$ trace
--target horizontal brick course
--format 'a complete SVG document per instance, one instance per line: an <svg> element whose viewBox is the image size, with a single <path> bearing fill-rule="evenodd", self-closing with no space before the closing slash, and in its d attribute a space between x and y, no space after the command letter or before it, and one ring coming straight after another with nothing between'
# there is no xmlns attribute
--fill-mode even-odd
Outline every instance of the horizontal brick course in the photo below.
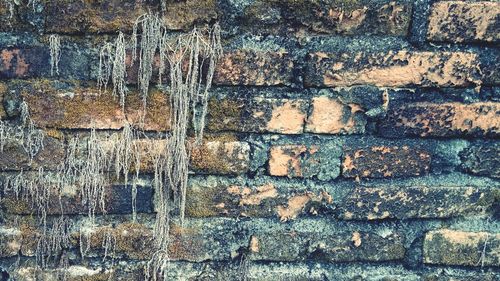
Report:
<svg viewBox="0 0 500 281"><path fill-rule="evenodd" d="M270 147L269 155L268 172L271 176L287 177L312 178L316 177L321 180L328 180L336 178L339 174L340 149L334 146L314 145L309 146L296 144L278 145Z"/></svg>
<svg viewBox="0 0 500 281"><path fill-rule="evenodd" d="M195 217L213 217L217 216L226 217L249 217L253 218L264 217L275 217L282 221L289 221L294 220L302 216L306 217L312 215L317 214L319 209L325 208L333 204L332 196L326 190L299 190L299 187L280 186L270 182L258 185L241 185L219 182L212 184L196 182L191 184L188 193L186 207L186 212L188 216Z"/></svg>
<svg viewBox="0 0 500 281"><path fill-rule="evenodd" d="M291 261L304 260L308 258L314 258L331 262L378 261L384 261L399 260L403 258L405 253L405 249L402 243L402 237L398 234L394 233L385 237L382 237L374 233L355 231L349 232L337 233L333 235L313 233L288 232L255 234L250 241L251 260L278 261Z"/></svg>
<svg viewBox="0 0 500 281"><path fill-rule="evenodd" d="M368 220L391 219L428 218L444 218L471 215L483 214L487 211L491 210L494 200L495 195L493 191L488 189L480 189L473 187L433 187L357 187L352 190L347 197L343 198L339 204L339 218L349 220Z"/></svg>
<svg viewBox="0 0 500 281"><path fill-rule="evenodd" d="M311 0L293 1L289 0L267 1L260 0L253 3L244 9L244 17L245 27L270 32L282 32L285 27L289 30L296 30L304 27L314 32L333 34L377 34L406 35L411 17L411 6L407 4L394 2L386 3L373 3L366 1L324 1L320 3Z"/></svg>
<svg viewBox="0 0 500 281"><path fill-rule="evenodd" d="M469 104L453 103L447 103L437 104L425 102L417 103L403 105L390 109L386 117L380 124L379 130L382 135L392 137L410 136L433 137L477 136L498 136L500 131L500 107L498 103L494 102L481 102Z"/></svg>
<svg viewBox="0 0 500 281"><path fill-rule="evenodd" d="M478 72L479 62L476 54L467 52L432 52L410 51L391 51L383 53L332 53L318 52L309 54L304 78L306 87L338 87L365 84L387 87L419 86L426 87L438 86L443 87L462 87L478 83L479 74Z"/></svg>
<svg viewBox="0 0 500 281"><path fill-rule="evenodd" d="M105 2L91 1L86 2L57 0L58 1L46 1L45 13L47 14L45 25L48 32L57 33L98 33L117 32L117 28L124 32L130 32L137 17L147 13L148 10L157 11L158 5L142 2L128 0L124 1L118 1L114 0ZM190 0L179 2L169 2L167 10L163 17L164 22L168 28L174 30L187 29L193 26L197 22L207 22L217 18L216 7L215 1L209 0L197 1ZM182 13L182 17L177 15Z"/></svg>
<svg viewBox="0 0 500 281"><path fill-rule="evenodd" d="M428 232L425 236L423 251L424 259L424 263L431 264L451 265L472 266L476 267L485 266L500 266L500 234L487 232L472 232L443 229Z"/></svg>
<svg viewBox="0 0 500 281"><path fill-rule="evenodd" d="M361 149L348 149L344 151L342 167L342 176L349 178L374 178L397 177L419 176L428 173L430 169L431 157L428 151L404 145L405 146L374 146Z"/></svg>
<svg viewBox="0 0 500 281"><path fill-rule="evenodd" d="M487 143L482 145L477 144L470 147L461 152L462 167L465 171L475 175L480 175L487 176L495 178L500 178L500 143L495 143L491 144Z"/></svg>
<svg viewBox="0 0 500 281"><path fill-rule="evenodd" d="M269 98L237 99L226 98L224 99L212 99L209 104L208 119L208 129L212 131L258 132L268 132L286 134L302 134L304 123L307 116L308 101L300 99L281 99Z"/></svg>
<svg viewBox="0 0 500 281"><path fill-rule="evenodd" d="M351 103L343 103L339 98L330 98L322 96L313 98L311 104L311 113L308 117L305 129L306 132L327 134L347 134L364 133L366 123L366 119L363 113L363 109L358 105Z"/></svg>
<svg viewBox="0 0 500 281"><path fill-rule="evenodd" d="M282 85L291 85L294 81L294 62L289 54L285 52L268 52L248 50L239 50L235 51L230 51L225 53L218 65L214 77L214 84L219 85L275 86Z"/></svg>
<svg viewBox="0 0 500 281"><path fill-rule="evenodd" d="M429 18L429 22L428 39L432 41L467 42L481 41L488 42L496 42L500 40L500 33L497 31L500 24L500 3L493 1L480 1L476 2L462 1L443 1L432 4L431 11Z"/></svg>

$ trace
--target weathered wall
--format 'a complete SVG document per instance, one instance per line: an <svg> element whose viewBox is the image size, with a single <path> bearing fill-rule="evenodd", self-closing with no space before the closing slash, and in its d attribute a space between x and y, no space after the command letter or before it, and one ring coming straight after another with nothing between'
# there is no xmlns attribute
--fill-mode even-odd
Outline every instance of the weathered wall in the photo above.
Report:
<svg viewBox="0 0 500 281"><path fill-rule="evenodd" d="M500 181L500 48L500 1L366 0L168 0L164 21L173 33L190 31L191 26L219 21L222 25L224 56L217 68L210 103L205 147L192 153L185 225L172 225L170 280L444 280L498 280L500 276ZM136 122L140 99L130 96L124 109L109 94L99 95L95 84L99 45L115 37L118 30L130 34L134 19L149 9L158 10L156 1L41 0L33 6L17 5L11 19L7 5L0 0L0 102L0 118L11 120L18 118L20 99L27 101L34 123L48 132L44 148L31 163L20 147L12 143L0 156L0 177L43 167L49 171L63 161L69 136L88 133L93 123L101 135L122 128L124 120ZM130 185L111 181L106 193L107 213L98 215L99 227L90 240L90 257L82 260L79 255L79 225L86 213L76 192L70 190L62 197L65 213L74 223L71 246L65 251L71 266L67 277L71 280L143 280L142 269L151 255L154 208L150 169L145 163L138 193L138 222L131 223ZM36 251L33 206L0 189L1 214L0 239L0 279L28 280ZM159 92L152 90L146 126L150 130L165 130L169 104ZM60 34L63 44L59 76L50 76L48 34ZM104 233L112 233L116 240L115 259L102 261ZM55 280L58 271L47 269L37 275L38 280ZM49 218L58 216L61 210L57 203L49 207ZM130 74L130 90L136 86Z"/></svg>

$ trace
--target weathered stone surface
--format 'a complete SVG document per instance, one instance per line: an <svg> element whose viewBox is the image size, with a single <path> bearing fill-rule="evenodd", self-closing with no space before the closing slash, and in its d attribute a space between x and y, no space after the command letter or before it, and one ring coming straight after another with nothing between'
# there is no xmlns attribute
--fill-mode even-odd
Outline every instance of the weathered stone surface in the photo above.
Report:
<svg viewBox="0 0 500 281"><path fill-rule="evenodd" d="M33 47L24 49L13 48L0 49L0 79L24 78L40 76L40 74L47 74L50 69L48 49L38 48Z"/></svg>
<svg viewBox="0 0 500 281"><path fill-rule="evenodd" d="M5 110L3 102L4 102L4 95L6 94L7 90L7 86L3 83L0 82L0 120L6 117L7 115L6 111Z"/></svg>
<svg viewBox="0 0 500 281"><path fill-rule="evenodd" d="M469 104L451 103L434 104L434 103L421 102L417 103L409 104L390 109L386 117L380 124L379 131L382 135L392 137L408 136L435 137L472 136L498 136L500 133L500 107L498 103L494 102L481 102Z"/></svg>
<svg viewBox="0 0 500 281"><path fill-rule="evenodd" d="M168 28L174 30L188 30L194 26L192 25L203 23L209 23L218 18L217 1L213 0L196 0L176 1L170 0L166 2L166 10L163 16L163 20Z"/></svg>
<svg viewBox="0 0 500 281"><path fill-rule="evenodd" d="M197 173L206 174L242 174L248 171L250 160L250 147L248 143L244 142L240 142L233 138L224 139L216 137L212 139L207 139L203 141L202 145L198 146L194 145L194 140L190 140L190 168ZM154 172L155 156L164 154L167 142L165 139L151 139L147 140L137 140L137 145L140 152L141 166L140 168L141 172Z"/></svg>
<svg viewBox="0 0 500 281"><path fill-rule="evenodd" d="M405 254L402 237L398 234L392 234L382 237L374 233L362 232L347 232L329 235L329 234L291 232L269 233L261 233L253 235L249 245L252 260L281 261L294 261L314 258L327 261L336 262L371 261L387 261L403 259Z"/></svg>
<svg viewBox="0 0 500 281"><path fill-rule="evenodd" d="M349 178L374 178L397 177L418 176L427 173L430 169L431 156L428 152L422 149L411 148L407 146L397 147L399 146L374 146L366 148L353 150L349 149L345 151L342 166L342 176Z"/></svg>
<svg viewBox="0 0 500 281"><path fill-rule="evenodd" d="M246 28L253 28L267 32L283 32L291 30L299 30L305 27L314 32L334 34L377 34L406 35L411 17L411 5L393 2L381 4L364 1L351 1L339 0L316 1L306 0L302 1L282 0L269 1L259 0L245 8L243 20Z"/></svg>
<svg viewBox="0 0 500 281"><path fill-rule="evenodd" d="M307 101L300 99L293 100L289 99L258 98L252 99L226 99L220 100L212 99L209 104L208 117L208 129L212 131L258 132L268 132L286 134L299 134L303 132L303 128L307 113L308 105Z"/></svg>
<svg viewBox="0 0 500 281"><path fill-rule="evenodd" d="M0 227L0 258L3 258L17 256L20 251L21 247L20 241L21 233L19 229L13 228L4 227Z"/></svg>
<svg viewBox="0 0 500 281"><path fill-rule="evenodd" d="M110 280L131 281L142 280L146 279L144 275L144 268L131 264L126 265L116 265L110 268L109 267L105 268L97 266L93 267L88 265L71 265L66 268L58 269L54 269L48 268L44 269L26 266L17 267L9 272L14 280L37 281L47 281L58 280L63 276L68 281L103 281Z"/></svg>
<svg viewBox="0 0 500 281"><path fill-rule="evenodd" d="M337 98L329 98L325 96L312 98L311 106L312 110L310 115L308 116L305 131L313 133L334 134L351 134L362 133L365 131L366 119L363 113L363 109L359 105L350 103L346 104Z"/></svg>
<svg viewBox="0 0 500 281"><path fill-rule="evenodd" d="M78 187L73 187L73 189L69 188L62 191L60 195L55 191L52 192L45 210L48 215L59 215L63 214L67 215L88 214L88 205L83 203ZM104 198L105 206L103 211L99 205L95 210L97 214L130 214L133 212L132 201L132 186L116 185L105 186ZM4 197L0 200L0 205L5 213L9 214L24 215L32 215L37 213L37 206L34 206L34 199L27 196L16 196L12 190L5 191ZM151 188L147 187L138 186L136 197L136 211L139 213L149 213L153 211L153 193ZM50 188L48 185L42 188Z"/></svg>
<svg viewBox="0 0 500 281"><path fill-rule="evenodd" d="M500 24L500 3L493 1L480 1L476 2L462 1L445 1L432 4L429 22L428 39L434 41L467 42L481 41L490 42L496 42L500 40L500 34L498 31Z"/></svg>
<svg viewBox="0 0 500 281"><path fill-rule="evenodd" d="M101 92L95 87L90 87L74 85L59 89L54 81L46 82L42 80L36 80L29 83L12 86L12 89L20 93L28 105L32 119L37 126L54 128L75 129L122 129L126 121L134 125L139 125L143 114L144 116L144 129L163 131L169 129L168 118L169 114L168 97L160 91L152 90L149 95L145 116L142 101L137 92L129 93L126 99L126 105L124 109L120 106L119 98L112 95L111 91Z"/></svg>
<svg viewBox="0 0 500 281"><path fill-rule="evenodd" d="M493 190L476 188L477 187L356 187L351 191L347 197L342 200L338 207L340 218L347 220L376 220L389 218L394 219L423 218L444 218L468 215L473 215L482 214L491 208L495 197Z"/></svg>
<svg viewBox="0 0 500 281"><path fill-rule="evenodd" d="M47 15L46 20L46 28L48 32L63 33L95 33L116 32L120 29L122 32L131 31L134 23L138 17L148 12L148 10L157 11L158 6L147 2L139 2L131 0L121 1L114 0L102 2L93 0L89 1L76 1L59 0L55 1L46 1L45 15ZM216 6L216 2L212 0L194 1L196 0L189 0L185 1L165 1L166 6L166 10L163 16L163 20L167 28L175 30L183 29L187 30L197 23L208 22L217 18Z"/></svg>
<svg viewBox="0 0 500 281"><path fill-rule="evenodd" d="M286 221L293 220L304 214L314 214L324 207L333 203L332 196L325 191L298 191L293 188L278 186L272 183L269 183L256 186L248 185L242 186L218 182L213 184L198 182L194 182L189 186L186 205L186 215L193 217L211 217L215 216L232 217L277 217L282 221Z"/></svg>
<svg viewBox="0 0 500 281"><path fill-rule="evenodd" d="M462 167L468 172L472 174L478 175L482 175L496 178L500 178L500 143L493 143L491 144L487 144L475 146L468 148L461 153Z"/></svg>
<svg viewBox="0 0 500 281"><path fill-rule="evenodd" d="M106 226L96 228L89 230L90 232L83 236L81 242L85 247L90 246L87 256L102 256L104 253L104 240L108 237L112 237L114 241L114 252L108 253L118 257L124 257L132 259L145 260L150 259L155 252L153 237L153 229L143 224L135 223L124 223L119 224L114 227ZM170 230L169 243L169 258L174 261L182 260L184 261L199 262L207 260L221 260L229 258L229 247L224 248L216 234L199 226L187 226L181 227L176 225L172 225ZM73 237L80 237L79 233L73 233Z"/></svg>
<svg viewBox="0 0 500 281"><path fill-rule="evenodd" d="M384 53L340 53L336 54L332 53L317 52L309 55L305 75L305 85L309 87L333 87L352 86L362 84L391 87L408 86L415 86L430 87L435 86L448 87L465 86L479 83L478 78L479 61L476 54L465 52L431 52L409 51L404 50L395 52L391 51Z"/></svg>
<svg viewBox="0 0 500 281"><path fill-rule="evenodd" d="M428 232L425 236L423 249L424 263L429 264L453 265L472 266L500 266L500 234L496 233L482 232L469 232L446 229L442 229Z"/></svg>
<svg viewBox="0 0 500 281"><path fill-rule="evenodd" d="M270 147L268 170L269 174L273 176L281 176L305 178L311 178L316 177L321 180L328 180L336 178L339 174L339 165L340 148L336 147L330 147L323 145L310 145L310 146L294 144L288 145L278 145Z"/></svg>
<svg viewBox="0 0 500 281"><path fill-rule="evenodd" d="M191 152L191 168L197 172L211 174L241 174L247 172L249 168L250 156L250 147L248 143L235 141L205 141L202 146L193 148Z"/></svg>
<svg viewBox="0 0 500 281"><path fill-rule="evenodd" d="M33 158L32 162L29 155L24 148L21 140L11 138L8 140L3 148L3 152L0 152L0 170L29 170L31 169L36 170L40 168L47 170L54 170L63 161L65 153L64 150L64 145L60 140L46 136L43 141L43 146Z"/></svg>
<svg viewBox="0 0 500 281"><path fill-rule="evenodd" d="M239 50L225 53L217 66L214 78L214 84L219 85L242 85L267 86L290 85L294 82L294 63L289 55L285 52L280 53L276 52L267 52L248 50Z"/></svg>

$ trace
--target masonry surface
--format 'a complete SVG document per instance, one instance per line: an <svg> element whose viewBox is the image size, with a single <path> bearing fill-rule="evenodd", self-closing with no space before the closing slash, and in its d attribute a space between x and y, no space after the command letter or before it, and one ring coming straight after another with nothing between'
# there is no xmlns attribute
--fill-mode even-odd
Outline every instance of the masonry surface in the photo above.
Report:
<svg viewBox="0 0 500 281"><path fill-rule="evenodd" d="M217 67L209 105L204 145L192 151L185 224L172 223L168 280L500 280L500 1L376 0L166 0L165 24L175 35L217 21L221 25L224 54ZM134 20L144 12L160 10L157 1L111 0L38 0L29 5L15 5L11 15L7 1L0 1L0 120L17 121L21 99L28 104L33 122L47 133L43 148L31 162L19 143L9 142L0 156L0 280L59 280L60 271L48 268L34 274L37 230L35 208L4 188L4 179L20 172L36 174L40 167L49 172L64 162L69 139L76 134L87 135L93 125L101 135L123 129L124 121L137 122L141 104L133 74L128 76L130 94L124 108L109 94L99 94L96 83L100 45L115 38L119 30L130 36ZM65 215L72 220L71 238L65 250L69 264L67 280L144 280L143 269L152 253L153 228L155 212L151 158L141 164L141 179L137 194L137 222L132 222L131 184L112 180L106 188L106 211L96 215L99 225L85 242L90 252L84 260L79 253L83 242L79 227L87 213L76 191L67 191L62 198ZM144 125L151 135L168 130L169 99L152 86ZM62 45L58 75L50 75L50 34L59 34ZM115 259L105 259L104 241L110 232L115 238ZM48 220L59 217L61 209L56 197L48 207ZM159 147L164 139L148 138Z"/></svg>

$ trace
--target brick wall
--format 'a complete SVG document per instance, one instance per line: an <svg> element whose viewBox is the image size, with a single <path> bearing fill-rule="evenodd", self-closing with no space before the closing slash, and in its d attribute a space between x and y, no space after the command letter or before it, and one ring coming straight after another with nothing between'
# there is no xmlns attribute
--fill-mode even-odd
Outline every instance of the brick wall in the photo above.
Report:
<svg viewBox="0 0 500 281"><path fill-rule="evenodd" d="M169 249L168 280L496 280L500 279L500 143L500 1L380 0L202 0L168 1L162 19L172 34L187 32L194 26L221 22L224 54L217 66L208 111L204 144L192 152L184 224L172 221ZM27 177L56 169L64 161L72 135L87 136L93 126L101 136L121 130L125 121L136 124L142 104L132 75L128 76L131 93L124 108L109 94L99 94L96 83L100 45L115 38L118 30L130 35L135 18L144 13L161 9L156 1L39 0L27 5L15 5L11 16L8 1L0 1L0 118L7 124L18 121L21 101L27 102L34 125L46 132L43 148L31 160L20 143L9 142L0 155L0 280L144 280L143 269L153 253L153 228L156 206L153 189L151 159L143 161L137 186L137 220L132 221L132 184L110 179L105 188L106 210L97 210L98 225L83 235L87 211L75 187L67 187L59 199L48 196L46 209L48 222L64 215L70 219L69 239L56 255L66 265L38 268L37 237L44 235L35 225L39 219L36 207L7 189L6 179L22 173ZM161 147L165 141L155 133L168 131L169 102L159 90L152 88L145 123L149 136L143 147ZM62 45L58 76L50 74L49 34L60 34ZM112 250L106 246L112 236Z"/></svg>

